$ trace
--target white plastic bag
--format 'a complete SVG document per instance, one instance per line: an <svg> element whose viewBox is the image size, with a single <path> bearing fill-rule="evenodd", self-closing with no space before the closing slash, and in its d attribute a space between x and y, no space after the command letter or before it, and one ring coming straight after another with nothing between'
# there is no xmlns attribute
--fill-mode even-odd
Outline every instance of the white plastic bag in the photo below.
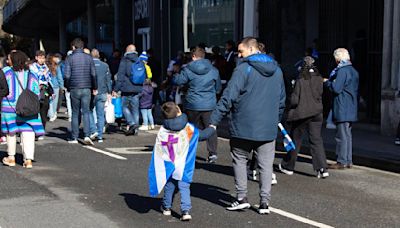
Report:
<svg viewBox="0 0 400 228"><path fill-rule="evenodd" d="M115 121L115 108L111 101L106 101L105 106L105 112L106 122L110 124L114 123Z"/></svg>

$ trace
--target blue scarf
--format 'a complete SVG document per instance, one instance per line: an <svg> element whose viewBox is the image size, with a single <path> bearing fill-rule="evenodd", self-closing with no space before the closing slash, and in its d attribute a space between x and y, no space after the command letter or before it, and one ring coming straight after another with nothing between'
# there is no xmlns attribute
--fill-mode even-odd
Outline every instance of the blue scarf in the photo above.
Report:
<svg viewBox="0 0 400 228"><path fill-rule="evenodd" d="M330 74L329 79L333 78L336 74L339 69L346 66L352 65L352 64L350 60L343 60L339 62L338 66L334 69L332 71Z"/></svg>

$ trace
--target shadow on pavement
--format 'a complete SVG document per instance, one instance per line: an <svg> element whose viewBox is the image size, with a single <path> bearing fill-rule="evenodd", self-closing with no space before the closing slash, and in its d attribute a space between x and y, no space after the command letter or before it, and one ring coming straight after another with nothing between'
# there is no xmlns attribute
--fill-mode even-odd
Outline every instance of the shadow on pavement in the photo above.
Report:
<svg viewBox="0 0 400 228"><path fill-rule="evenodd" d="M69 136L69 132L67 127L58 127L50 130L46 130L46 137L54 138L58 138L63 140L67 140ZM57 133L53 131L60 131L63 133Z"/></svg>
<svg viewBox="0 0 400 228"><path fill-rule="evenodd" d="M209 202L218 205L222 207L226 207L230 205L230 203L235 199L229 194L229 190L216 186L200 183L192 183L191 186L191 197L195 197Z"/></svg>
<svg viewBox="0 0 400 228"><path fill-rule="evenodd" d="M151 210L158 211L156 212L161 212L161 198L155 198L137 195L138 194L126 193L121 193L120 196L124 197L124 199L128 207L133 210L141 214L143 214L147 213Z"/></svg>
<svg viewBox="0 0 400 228"><path fill-rule="evenodd" d="M233 168L230 166L221 165L217 164L210 164L196 161L195 166L196 169L203 169L208 171L226 175L230 176L234 176Z"/></svg>

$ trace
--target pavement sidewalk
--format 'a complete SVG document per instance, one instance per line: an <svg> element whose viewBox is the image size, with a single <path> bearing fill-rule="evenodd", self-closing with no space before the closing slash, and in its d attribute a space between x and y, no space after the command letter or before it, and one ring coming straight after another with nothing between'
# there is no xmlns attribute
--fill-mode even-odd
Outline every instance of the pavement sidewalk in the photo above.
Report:
<svg viewBox="0 0 400 228"><path fill-rule="evenodd" d="M380 134L378 125L355 123L352 130L353 136L353 163L356 165L364 166L388 171L400 173L400 146L396 146L394 143L394 137L384 136ZM335 138L336 130L326 129L324 124L322 131L322 134L327 158L331 160L336 160L336 155L335 151L336 147L336 143ZM219 126L218 133L219 136L229 138L229 129L228 120L225 118ZM305 141L301 150L301 153L310 155L308 143ZM277 150L284 151L284 148L279 134L277 145ZM307 140L306 136L304 139Z"/></svg>

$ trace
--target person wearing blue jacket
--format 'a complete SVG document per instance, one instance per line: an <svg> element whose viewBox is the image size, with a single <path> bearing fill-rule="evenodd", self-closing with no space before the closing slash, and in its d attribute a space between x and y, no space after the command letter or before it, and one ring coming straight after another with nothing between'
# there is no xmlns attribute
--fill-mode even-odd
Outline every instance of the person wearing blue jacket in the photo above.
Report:
<svg viewBox="0 0 400 228"><path fill-rule="evenodd" d="M97 96L97 83L94 63L92 57L83 51L84 43L81 39L77 38L72 41L73 53L65 60L65 85L68 91L70 92L72 108L72 120L71 124L72 136L68 143L78 143L79 129L79 118L81 112L83 115L84 143L88 145L94 145L90 138L90 102L92 94Z"/></svg>
<svg viewBox="0 0 400 228"><path fill-rule="evenodd" d="M258 155L258 164L260 176L260 206L257 211L261 214L266 214L270 212L268 207L271 196L271 180L275 149L275 141L278 131L278 124L283 114L286 96L283 74L276 61L267 55L260 52L258 43L256 39L252 37L248 37L243 39L238 47L240 61L235 69L231 79L229 83L211 116L210 126L217 126L223 117L229 113L231 114L230 125L230 129L231 137L230 142L233 165L237 199L227 210L241 210L251 207L247 199L247 165L248 157L252 150L256 151Z"/></svg>
<svg viewBox="0 0 400 228"><path fill-rule="evenodd" d="M138 53L136 49L135 45L131 44L127 46L125 54L120 63L117 75L117 80L114 88L114 92L121 92L123 103L123 113L128 124L126 135L134 135L138 133L139 123L139 98L143 88L143 85L137 85L132 83L130 79L131 73L132 64L138 61Z"/></svg>
<svg viewBox="0 0 400 228"><path fill-rule="evenodd" d="M337 163L328 167L332 169L338 169L351 168L353 164L352 161L352 124L358 120L357 116L358 110L358 98L359 78L359 74L351 64L349 52L343 48L339 48L334 51L334 57L338 65L334 70L329 79L325 79L325 85L334 93L333 110L333 119L337 126L337 131L335 139L337 143L336 149L337 159Z"/></svg>
<svg viewBox="0 0 400 228"><path fill-rule="evenodd" d="M64 89L64 82L63 77L60 66L58 64L58 57L55 55L49 55L48 57L47 64L50 70L51 80L50 78L50 83L54 91L52 98L50 100L50 105L48 113L49 121L52 122L56 120L57 118L57 110L59 99L60 89Z"/></svg>
<svg viewBox="0 0 400 228"><path fill-rule="evenodd" d="M184 104L185 109L188 116L189 122L194 123L199 129L205 129L209 124L211 113L215 109L217 101L216 95L221 91L221 82L218 69L213 66L209 60L205 59L205 51L202 47L197 47L192 50L192 57L193 61L183 68L180 74L173 75L173 83L177 85L188 85L188 90ZM208 160L209 163L215 163L217 159L217 133L207 140L207 148L209 153Z"/></svg>
<svg viewBox="0 0 400 228"><path fill-rule="evenodd" d="M106 101L111 99L112 86L111 75L109 67L107 63L101 61L99 51L96 49L92 49L91 54L92 55L95 67L97 81L98 87L98 94L93 97L93 110L91 110L90 119L90 131L91 133L90 138L93 140L97 139L99 143L103 143L103 129L105 125L105 114L104 110ZM93 111L95 109L97 121L94 120L94 115Z"/></svg>

